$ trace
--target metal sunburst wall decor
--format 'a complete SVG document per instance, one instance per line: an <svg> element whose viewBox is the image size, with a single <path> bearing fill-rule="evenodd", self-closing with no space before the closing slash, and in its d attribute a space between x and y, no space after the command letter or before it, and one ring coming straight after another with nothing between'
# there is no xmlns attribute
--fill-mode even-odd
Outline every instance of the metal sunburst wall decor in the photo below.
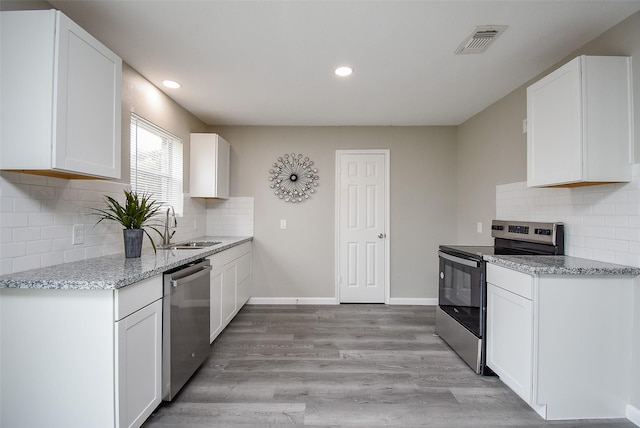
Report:
<svg viewBox="0 0 640 428"><path fill-rule="evenodd" d="M274 189L274 194L286 202L297 203L302 202L315 193L315 189L318 185L319 178L317 169L313 168L314 162L300 154L291 153L277 158L277 162L272 164L273 168L268 171L270 175L267 179L271 182L270 188Z"/></svg>

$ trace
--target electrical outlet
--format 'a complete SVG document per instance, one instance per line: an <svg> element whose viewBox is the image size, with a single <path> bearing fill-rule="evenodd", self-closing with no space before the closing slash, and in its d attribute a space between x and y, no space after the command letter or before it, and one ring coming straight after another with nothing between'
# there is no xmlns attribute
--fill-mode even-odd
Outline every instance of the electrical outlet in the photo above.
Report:
<svg viewBox="0 0 640 428"><path fill-rule="evenodd" d="M287 227L287 223L286 219L281 219L280 222L280 228L282 229L286 229Z"/></svg>
<svg viewBox="0 0 640 428"><path fill-rule="evenodd" d="M524 119L522 123L522 133L525 134L527 133L527 119Z"/></svg>
<svg viewBox="0 0 640 428"><path fill-rule="evenodd" d="M483 226L482 222L477 222L477 233L482 233L483 227Z"/></svg>
<svg viewBox="0 0 640 428"><path fill-rule="evenodd" d="M83 224L75 224L73 226L72 241L72 245L76 245L83 244L84 242L85 229Z"/></svg>

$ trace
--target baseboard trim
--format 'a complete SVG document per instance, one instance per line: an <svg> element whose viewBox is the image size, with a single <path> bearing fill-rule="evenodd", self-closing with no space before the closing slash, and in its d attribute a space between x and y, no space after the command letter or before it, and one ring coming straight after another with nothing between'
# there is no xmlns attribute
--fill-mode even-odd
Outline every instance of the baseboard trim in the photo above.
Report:
<svg viewBox="0 0 640 428"><path fill-rule="evenodd" d="M640 427L640 409L630 404L628 404L626 410L626 415L627 419L637 426Z"/></svg>
<svg viewBox="0 0 640 428"><path fill-rule="evenodd" d="M438 298L390 298L389 304L394 305L417 305L430 306L434 306L438 305Z"/></svg>
<svg viewBox="0 0 640 428"><path fill-rule="evenodd" d="M335 305L339 303L336 298L306 298L284 297L271 298L269 297L251 297L248 302L248 304L261 305Z"/></svg>
<svg viewBox="0 0 640 428"><path fill-rule="evenodd" d="M257 305L336 305L340 303L337 298L306 298L284 297L251 297L247 303ZM408 305L431 306L435 306L439 303L437 298L391 298L389 302L390 305Z"/></svg>

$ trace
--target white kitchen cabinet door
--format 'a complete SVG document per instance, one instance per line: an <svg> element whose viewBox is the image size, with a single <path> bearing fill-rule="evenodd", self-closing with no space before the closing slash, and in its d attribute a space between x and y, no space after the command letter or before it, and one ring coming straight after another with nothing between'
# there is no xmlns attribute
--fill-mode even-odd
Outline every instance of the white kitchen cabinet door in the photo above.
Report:
<svg viewBox="0 0 640 428"><path fill-rule="evenodd" d="M116 402L119 428L140 427L153 411L161 403L162 349L162 300L158 300L115 323L115 335L117 362Z"/></svg>
<svg viewBox="0 0 640 428"><path fill-rule="evenodd" d="M2 43L1 60L2 64L0 106L3 113L0 134L0 168L68 178L88 177L121 178L121 59L62 13L54 10L24 11L2 11L0 27Z"/></svg>
<svg viewBox="0 0 640 428"><path fill-rule="evenodd" d="M212 267L211 278L211 310L210 341L212 342L229 323L249 299L251 291L251 242L247 242L212 255L209 259Z"/></svg>
<svg viewBox="0 0 640 428"><path fill-rule="evenodd" d="M237 312L236 309L236 295L237 273L237 264L233 262L228 264L223 268L222 289L222 298L221 300L223 324L226 326L233 318Z"/></svg>
<svg viewBox="0 0 640 428"><path fill-rule="evenodd" d="M236 300L237 310L241 309L244 304L249 300L251 293L251 253L249 252L240 257L237 261L237 275Z"/></svg>
<svg viewBox="0 0 640 428"><path fill-rule="evenodd" d="M532 403L533 337L533 306L532 301L489 283L487 289L487 339L486 349L487 355L487 365L499 376L502 381L528 403Z"/></svg>
<svg viewBox="0 0 640 428"><path fill-rule="evenodd" d="M607 182L628 182L631 178L630 166L633 129L631 102L631 63L628 57L579 56L527 88L527 183L529 187L542 186L597 184Z"/></svg>
<svg viewBox="0 0 640 428"><path fill-rule="evenodd" d="M222 310L222 297L223 269L212 269L210 273L210 342L211 344L223 329Z"/></svg>
<svg viewBox="0 0 640 428"><path fill-rule="evenodd" d="M217 134L205 133L192 133L190 140L190 197L214 198L229 199L229 176L230 148L228 142Z"/></svg>

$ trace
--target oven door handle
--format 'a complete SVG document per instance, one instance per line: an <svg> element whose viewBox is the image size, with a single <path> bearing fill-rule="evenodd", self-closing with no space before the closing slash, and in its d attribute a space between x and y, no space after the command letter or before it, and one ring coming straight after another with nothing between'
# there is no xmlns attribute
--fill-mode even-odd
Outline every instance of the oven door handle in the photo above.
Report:
<svg viewBox="0 0 640 428"><path fill-rule="evenodd" d="M448 254L441 251L438 251L439 258L440 257L446 259L455 263L461 264L467 266L475 268L479 268L479 262L476 260L472 260L459 257Z"/></svg>

